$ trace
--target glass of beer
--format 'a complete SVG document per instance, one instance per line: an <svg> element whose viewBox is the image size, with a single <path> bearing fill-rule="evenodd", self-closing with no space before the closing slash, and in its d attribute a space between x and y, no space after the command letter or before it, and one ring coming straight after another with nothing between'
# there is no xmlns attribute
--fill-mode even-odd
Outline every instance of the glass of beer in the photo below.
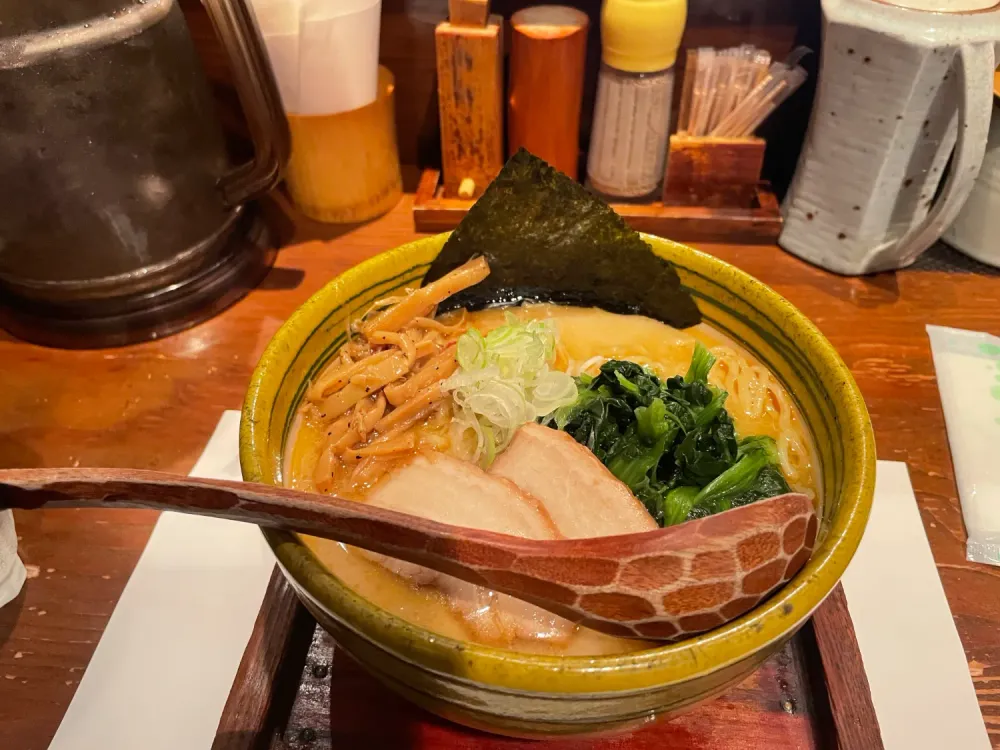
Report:
<svg viewBox="0 0 1000 750"><path fill-rule="evenodd" d="M402 184L394 120L394 76L387 68L379 66L376 100L359 108L330 115L308 115L288 114L292 145L292 153L286 176L287 185L293 201L306 216L326 223L353 223L369 220L390 210L402 196Z"/></svg>

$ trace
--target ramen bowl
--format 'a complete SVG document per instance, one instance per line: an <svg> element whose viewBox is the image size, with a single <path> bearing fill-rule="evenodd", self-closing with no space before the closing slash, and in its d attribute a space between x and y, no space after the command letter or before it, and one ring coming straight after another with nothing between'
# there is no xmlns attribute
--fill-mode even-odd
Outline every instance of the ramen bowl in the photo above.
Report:
<svg viewBox="0 0 1000 750"><path fill-rule="evenodd" d="M673 714L714 696L745 678L794 634L836 585L859 544L870 509L875 475L874 440L866 408L854 380L830 343L799 311L772 290L741 271L709 255L660 238L645 236L653 251L675 264L683 285L693 294L706 322L742 346L775 374L793 397L814 439L820 461L823 498L820 543L805 567L780 590L741 617L701 635L651 649L615 656L553 656L521 653L448 638L416 626L376 606L346 586L292 533L264 531L283 571L306 607L346 651L387 686L432 712L465 725L502 734L537 737L584 734L623 729ZM333 280L293 314L275 336L255 369L244 406L240 435L241 470L246 481L280 484L286 443L307 385L344 342L346 323L395 290L418 285L448 236L440 235L407 244L366 261Z"/></svg>

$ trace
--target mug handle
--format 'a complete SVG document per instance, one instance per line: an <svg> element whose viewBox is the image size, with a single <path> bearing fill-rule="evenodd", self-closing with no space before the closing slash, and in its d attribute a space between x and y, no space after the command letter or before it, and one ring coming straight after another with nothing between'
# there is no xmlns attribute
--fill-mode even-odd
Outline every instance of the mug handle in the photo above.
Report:
<svg viewBox="0 0 1000 750"><path fill-rule="evenodd" d="M255 152L252 160L233 169L220 179L219 184L224 199L229 206L235 206L269 191L279 182L290 155L290 135L279 92L256 21L245 0L203 0L203 4L230 61L234 74L236 90L246 117Z"/></svg>
<svg viewBox="0 0 1000 750"><path fill-rule="evenodd" d="M904 267L914 262L919 255L938 239L957 217L973 187L984 157L992 109L993 90L991 85L995 63L994 44L990 43L960 44L958 52L961 86L958 113L957 138L951 166L941 193L929 213L919 225L911 230L899 243L901 261L896 267Z"/></svg>

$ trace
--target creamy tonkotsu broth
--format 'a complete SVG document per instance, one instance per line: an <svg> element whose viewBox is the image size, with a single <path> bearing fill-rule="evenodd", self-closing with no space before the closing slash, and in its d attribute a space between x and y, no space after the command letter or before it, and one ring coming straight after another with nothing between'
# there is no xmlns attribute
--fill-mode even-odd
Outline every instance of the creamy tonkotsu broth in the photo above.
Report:
<svg viewBox="0 0 1000 750"><path fill-rule="evenodd" d="M801 416L779 381L750 355L705 324L682 331L642 316L613 314L596 309L536 304L440 317L445 326L473 327L484 333L504 323L504 312L513 312L519 319L551 319L558 335L553 368L574 374L597 372L604 361L611 359L629 360L645 366L663 378L686 372L696 341L706 345L717 358L708 381L730 393L725 404L739 435L766 435L775 439L783 472L791 488L819 499L817 458ZM555 628L539 617L537 630L529 633L494 623L484 627L482 616L488 618L497 598L480 590L470 601L457 602L455 592L439 585L420 585L411 577L397 575L364 552L324 539L303 537L304 542L345 584L372 603L415 624L445 636L526 652L597 655L624 652L648 647L649 643L612 637L579 627ZM351 481L356 464L338 464L340 476L324 477L325 465L318 467L328 446L329 421L320 418L315 409L303 403L291 436L285 468L285 484L301 489L330 492L364 502L370 491L417 452L433 450L468 459L469 447L452 442L449 431L450 410L446 401L413 427L412 453L403 451L380 457L377 469L365 468L365 482Z"/></svg>

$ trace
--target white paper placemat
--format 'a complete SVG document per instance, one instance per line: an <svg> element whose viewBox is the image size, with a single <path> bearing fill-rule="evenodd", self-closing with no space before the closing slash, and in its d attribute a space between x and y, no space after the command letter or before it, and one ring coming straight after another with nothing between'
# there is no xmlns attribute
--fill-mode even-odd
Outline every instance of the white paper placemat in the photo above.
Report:
<svg viewBox="0 0 1000 750"><path fill-rule="evenodd" d="M218 723L261 604L275 561L258 528L249 524L166 512L162 514L109 622L49 750L208 750L213 743ZM238 457L239 412L225 412L191 476L240 480Z"/></svg>
<svg viewBox="0 0 1000 750"><path fill-rule="evenodd" d="M974 689L965 652L958 635L931 552L905 463L878 461L874 506L863 540L842 581L886 750L991 750L991 745Z"/></svg>
<svg viewBox="0 0 1000 750"><path fill-rule="evenodd" d="M259 609L274 559L256 527L240 523L163 513L109 623L50 750L210 750L226 699ZM991 750L962 648L926 538L905 464L880 461L873 511L865 537L842 581L887 750ZM239 480L238 445L239 412L226 412L191 475Z"/></svg>

